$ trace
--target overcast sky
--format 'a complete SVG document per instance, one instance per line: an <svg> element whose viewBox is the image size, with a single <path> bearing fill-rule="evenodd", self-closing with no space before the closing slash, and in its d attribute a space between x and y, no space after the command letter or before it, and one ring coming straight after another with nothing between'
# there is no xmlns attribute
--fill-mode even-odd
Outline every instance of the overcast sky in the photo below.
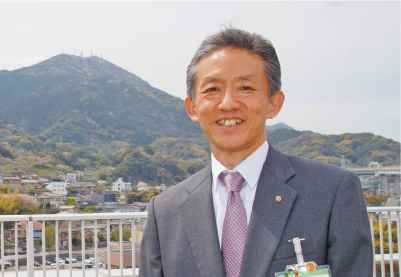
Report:
<svg viewBox="0 0 401 277"><path fill-rule="evenodd" d="M268 121L268 125L283 122L298 130L309 130L324 134L333 134L369 132L400 141L400 2L391 2L117 2L0 2L0 70L12 70L31 65L62 53L79 55L83 50L83 56L97 55L137 75L153 86L183 99L186 95L185 79L186 67L204 37L219 30L221 24L231 23L236 27L261 34L273 42L281 62L283 90L286 95L286 101L281 112L274 120Z"/></svg>

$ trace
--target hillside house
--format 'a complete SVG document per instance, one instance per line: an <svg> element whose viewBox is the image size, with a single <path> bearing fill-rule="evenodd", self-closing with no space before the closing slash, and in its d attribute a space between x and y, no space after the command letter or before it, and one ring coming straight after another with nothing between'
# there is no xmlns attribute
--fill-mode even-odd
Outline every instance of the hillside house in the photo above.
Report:
<svg viewBox="0 0 401 277"><path fill-rule="evenodd" d="M147 184L141 181L136 185L137 190L140 191L149 190L149 188Z"/></svg>
<svg viewBox="0 0 401 277"><path fill-rule="evenodd" d="M50 208L53 209L59 209L62 204L63 200L63 196L61 195L45 192L36 197L39 202L50 203Z"/></svg>
<svg viewBox="0 0 401 277"><path fill-rule="evenodd" d="M75 185L77 184L76 173L67 173L67 177L70 181L70 185Z"/></svg>
<svg viewBox="0 0 401 277"><path fill-rule="evenodd" d="M17 177L13 176L15 177L2 177L3 183L6 184L17 185L21 185L21 178Z"/></svg>
<svg viewBox="0 0 401 277"><path fill-rule="evenodd" d="M67 199L66 198L67 192L67 183L64 181L52 181L44 188L46 188L52 191L53 194L58 194L63 196L63 200Z"/></svg>
<svg viewBox="0 0 401 277"><path fill-rule="evenodd" d="M21 242L26 242L27 226L27 221L17 222L17 226L18 240ZM42 223L41 223L37 221L33 221L34 239L34 243L38 243L39 240L42 233ZM10 237L14 240L15 240L15 232L16 234L15 226L11 229L9 229L10 233Z"/></svg>
<svg viewBox="0 0 401 277"><path fill-rule="evenodd" d="M117 181L112 183L112 190L114 191L121 192L121 191L126 189L130 190L131 188L131 183L129 182L124 182L121 177Z"/></svg>

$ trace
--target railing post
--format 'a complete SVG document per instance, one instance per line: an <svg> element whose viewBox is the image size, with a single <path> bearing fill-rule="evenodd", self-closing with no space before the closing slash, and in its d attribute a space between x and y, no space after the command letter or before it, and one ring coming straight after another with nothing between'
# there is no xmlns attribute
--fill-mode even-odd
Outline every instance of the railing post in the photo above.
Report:
<svg viewBox="0 0 401 277"><path fill-rule="evenodd" d="M1 231L0 229L1 233L1 269L2 277L4 277L4 249L5 245L4 232L4 223L2 220L1 225Z"/></svg>
<svg viewBox="0 0 401 277"><path fill-rule="evenodd" d="M34 240L33 236L34 236L33 224L33 220L31 215L29 215L29 219L27 222L27 232L26 236L27 244L27 272L28 276L34 276L34 264L33 266L34 260Z"/></svg>

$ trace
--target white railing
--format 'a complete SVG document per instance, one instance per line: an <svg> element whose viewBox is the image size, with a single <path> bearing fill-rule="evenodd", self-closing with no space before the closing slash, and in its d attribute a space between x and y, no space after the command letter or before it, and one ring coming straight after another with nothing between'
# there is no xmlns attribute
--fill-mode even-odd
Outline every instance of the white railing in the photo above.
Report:
<svg viewBox="0 0 401 277"><path fill-rule="evenodd" d="M373 245L373 252L375 258L374 267L374 277L379 276L383 277L388 276L393 277L397 276L401 277L401 271L399 267L401 259L400 238L401 233L400 222L400 217L401 207L367 207L370 221L371 234ZM394 254L393 248L396 242L393 240L396 239L398 243L398 251ZM396 271L395 272L397 266L398 270L398 275Z"/></svg>
<svg viewBox="0 0 401 277"><path fill-rule="evenodd" d="M6 215L0 216L1 228L1 277L9 276L17 276L20 270L20 276L41 276L46 277L46 272L50 271L49 276L55 276L59 277L68 276L76 276L80 271L83 277L102 276L136 276L137 272L135 268L136 263L135 258L135 230L134 226L138 220L142 220L141 224L145 224L147 217L147 212L138 212L136 213L109 213L75 214L37 215ZM401 259L400 247L398 247L398 253L393 253L393 247L395 243L393 236L399 242L401 228L400 227L400 219L401 207L368 207L373 245L378 244L374 249L375 260L374 271L374 277L379 276L384 277L389 276L393 277L397 276L401 277L401 272L398 268L398 275L396 269ZM5 251L4 222L14 222L15 230L17 230L17 222L27 222L26 253L27 265L26 272L18 266L19 258L24 258L24 256L18 254L18 232L15 232L14 245L15 243L15 251L13 256L5 256ZM97 229L99 220L107 220L107 257L104 257L108 268L103 270L106 274L99 274L98 259L99 255ZM55 252L56 262L55 275L53 269L49 269L45 263L47 255L55 255L50 252L46 253L45 236L45 227L46 223L55 222L54 226L56 231ZM72 256L72 222L81 222L81 245L82 269L78 271L73 267L71 262ZM85 258L88 250L92 251L92 249L85 249L85 223L88 219L94 221L94 243L95 271L85 269ZM67 269L62 270L59 261L60 248L59 225L62 222L68 222L68 253L70 261ZM111 258L110 243L111 233L110 228L111 224L111 220L118 220L119 236L119 269L111 269ZM124 269L123 222L128 220L131 229L132 269ZM42 267L35 270L34 265L35 252L34 243L33 221L38 221L42 223L42 237L41 254L35 254L42 257ZM15 259L15 272L13 271L11 275L9 269L5 270L4 265L5 261L10 258Z"/></svg>
<svg viewBox="0 0 401 277"><path fill-rule="evenodd" d="M102 213L80 214L29 215L6 215L0 216L1 228L1 277L14 276L18 277L19 270L22 276L41 276L46 277L46 272L50 270L49 276L55 276L60 277L61 271L63 271L62 276L75 276L80 270L83 277L96 276L136 276L137 272L135 268L136 263L135 258L135 229L136 221L143 221L139 224L145 224L147 217L147 212L135 212L130 213ZM98 220L107 220L106 229L107 227L107 257L104 257L107 265L106 275L99 275L98 256L99 256L98 241ZM82 270L73 269L72 262L72 222L81 222L81 244ZM55 234L55 241L56 275L53 270L46 266L46 255L55 255L51 253L46 253L46 236L45 231L46 223L54 222ZM119 269L111 269L111 258L110 243L111 233L110 228L111 224L111 220L118 220L119 234L119 242L120 262ZM59 224L66 221L68 225L68 248L69 262L68 267L69 275L65 273L65 269L61 269L61 265L59 261L60 247ZM94 246L95 270L87 270L85 264L85 260L88 250L92 251L92 249L86 249L85 236L86 233L85 222L89 220L94 221ZM123 226L123 222L128 221L131 229L132 269L128 272L124 267ZM42 269L39 273L34 267L35 248L34 245L34 221L42 222L42 237L41 254L35 256L42 256ZM25 258L25 256L18 254L18 244L22 244L18 240L18 232L17 223L26 221L26 274L19 266L19 259ZM14 255L5 256L4 222L14 222L15 230L14 246L15 250ZM15 272L9 275L9 270L5 270L5 260L13 259L15 263Z"/></svg>

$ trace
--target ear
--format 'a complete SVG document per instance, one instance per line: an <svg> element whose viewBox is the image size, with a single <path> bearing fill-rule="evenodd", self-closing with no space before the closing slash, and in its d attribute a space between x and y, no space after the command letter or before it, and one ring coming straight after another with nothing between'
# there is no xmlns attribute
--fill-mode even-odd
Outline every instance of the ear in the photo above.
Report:
<svg viewBox="0 0 401 277"><path fill-rule="evenodd" d="M192 119L190 120L196 121L194 122L199 122L199 119L197 113L196 107L195 105L189 97L188 96L185 100L185 104L188 116Z"/></svg>
<svg viewBox="0 0 401 277"><path fill-rule="evenodd" d="M277 116L281 109L283 105L285 98L285 96L283 92L281 91L277 91L271 98L269 102L269 105L266 117L266 119L272 119L276 116Z"/></svg>

